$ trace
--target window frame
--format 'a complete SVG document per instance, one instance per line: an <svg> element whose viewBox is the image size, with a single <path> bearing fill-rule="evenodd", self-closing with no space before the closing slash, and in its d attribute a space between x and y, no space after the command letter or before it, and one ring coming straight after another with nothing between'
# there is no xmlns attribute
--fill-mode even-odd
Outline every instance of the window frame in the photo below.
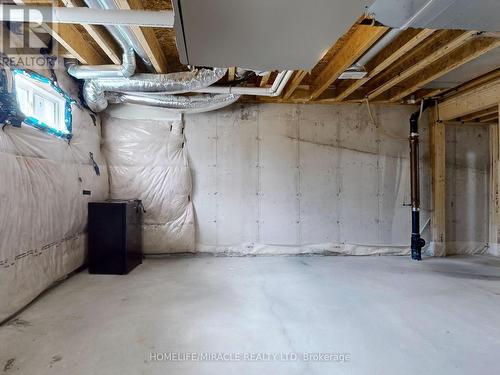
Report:
<svg viewBox="0 0 500 375"><path fill-rule="evenodd" d="M14 88L13 93L15 96L18 110L25 116L23 123L60 138L69 140L73 137L72 128L72 104L77 103L67 94L53 81L38 73L22 69L13 69ZM22 82L20 88L24 90L28 90L33 101L33 111L35 104L35 96L39 96L43 100L48 100L56 105L55 112L56 120L60 126L59 128L50 125L35 117L24 115L21 109L21 105L18 99L17 92L17 82ZM17 76L21 77L21 81L16 81ZM60 130L63 125L67 131ZM53 91L49 90L47 86L48 85Z"/></svg>

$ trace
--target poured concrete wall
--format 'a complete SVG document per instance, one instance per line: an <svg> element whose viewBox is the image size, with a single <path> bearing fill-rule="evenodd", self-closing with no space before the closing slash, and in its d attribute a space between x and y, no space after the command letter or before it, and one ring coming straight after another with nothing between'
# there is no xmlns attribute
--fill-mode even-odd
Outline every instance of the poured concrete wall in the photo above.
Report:
<svg viewBox="0 0 500 375"><path fill-rule="evenodd" d="M195 214L196 242L195 251L223 252L241 254L285 254L329 252L345 254L400 254L408 252L410 229L410 203L408 131L410 114L418 108L411 106L372 106L375 123L371 119L366 105L315 105L237 104L219 111L185 116L185 143L193 184L192 200ZM487 242L488 184L488 133L485 127L447 127L447 246L449 254L483 251ZM428 124L424 115L421 125L421 221L423 237L428 241L430 234L430 177L428 145ZM140 127L152 120L170 121L181 118L163 109L129 105L111 106L107 113L114 117L132 120ZM177 252L183 250L170 246L166 240L156 248L157 252ZM148 150L149 144L137 145L140 149ZM119 129L126 138L126 126Z"/></svg>
<svg viewBox="0 0 500 375"><path fill-rule="evenodd" d="M484 252L488 240L489 168L489 132L487 126L447 126L446 131L446 222L447 254Z"/></svg>
<svg viewBox="0 0 500 375"><path fill-rule="evenodd" d="M371 121L366 105L284 105L260 104L256 105L235 105L217 112L185 116L185 132L193 179L193 201L195 209L197 250L204 251L246 253L274 253L333 252L347 254L407 253L410 234L408 140L408 119L415 106L372 106L376 124ZM427 121L423 121L422 137L422 224L429 221L429 175L427 145ZM427 238L429 233L427 225L423 234Z"/></svg>

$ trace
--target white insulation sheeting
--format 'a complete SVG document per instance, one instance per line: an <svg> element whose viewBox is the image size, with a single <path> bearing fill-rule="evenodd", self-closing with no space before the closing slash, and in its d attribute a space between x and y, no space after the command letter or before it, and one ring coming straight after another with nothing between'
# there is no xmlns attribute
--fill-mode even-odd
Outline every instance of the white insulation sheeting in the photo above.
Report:
<svg viewBox="0 0 500 375"><path fill-rule="evenodd" d="M187 146L194 180L193 200L196 214L196 251L221 252L243 254L287 254L332 252L342 254L405 254L409 252L409 239L411 231L410 210L407 206L410 202L408 147L409 116L417 107L405 106L372 106L377 125L371 122L366 105L234 105L218 112L185 116ZM430 173L428 159L428 136L427 115L421 122L421 223L424 237L429 241L430 193ZM487 217L487 209L482 203L487 196L484 179L476 182L481 188L464 192L470 202L465 209L464 215L473 215L478 221ZM463 148L470 147L469 152L484 160L481 142L461 142ZM460 241L463 248L470 241L450 235L449 242ZM469 182L474 178L465 164L459 174L468 176ZM482 231L475 239L484 245L487 240ZM463 225L472 233L471 223L467 220Z"/></svg>
<svg viewBox="0 0 500 375"><path fill-rule="evenodd" d="M143 233L144 253L151 254L194 251L194 213L190 197L192 188L190 171L187 159L182 121L168 121L129 120L103 115L103 150L107 159L110 177L110 197L116 199L142 199L145 208ZM145 107L145 116L149 108Z"/></svg>
<svg viewBox="0 0 500 375"><path fill-rule="evenodd" d="M7 127L0 134L0 322L28 303L51 284L82 265L84 261L86 244L87 203L92 200L102 200L108 198L108 179L106 165L100 151L100 129L99 118L94 124L88 112L72 105L73 137L70 145L65 141L27 126L19 128ZM59 77L62 88L70 90L71 96L76 97L72 84L62 73ZM100 169L100 177L95 174L88 152L93 152L93 157ZM82 194L83 190L92 191L90 196Z"/></svg>

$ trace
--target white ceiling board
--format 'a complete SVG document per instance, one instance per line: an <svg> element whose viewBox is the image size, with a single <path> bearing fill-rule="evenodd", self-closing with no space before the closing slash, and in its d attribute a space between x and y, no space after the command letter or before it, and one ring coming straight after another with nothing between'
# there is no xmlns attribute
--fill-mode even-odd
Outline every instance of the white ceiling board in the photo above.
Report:
<svg viewBox="0 0 500 375"><path fill-rule="evenodd" d="M225 67L236 66L261 70L312 69L332 44L349 29L352 25L365 11L365 6L370 5L373 0L240 0L173 0L176 13L176 31L178 47L182 63L199 66L212 66Z"/></svg>

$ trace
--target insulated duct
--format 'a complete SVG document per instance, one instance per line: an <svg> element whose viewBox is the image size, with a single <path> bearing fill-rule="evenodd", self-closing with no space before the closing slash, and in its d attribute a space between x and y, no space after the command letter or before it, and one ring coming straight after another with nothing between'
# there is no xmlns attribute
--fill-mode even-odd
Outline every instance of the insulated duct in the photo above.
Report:
<svg viewBox="0 0 500 375"><path fill-rule="evenodd" d="M70 60L66 61L67 73L78 79L88 79L102 77L129 77L134 74L136 67L135 52L131 45L126 42L123 38L119 37L115 39L117 40L123 50L122 65L97 65L93 66L85 65L78 65L76 60Z"/></svg>
<svg viewBox="0 0 500 375"><path fill-rule="evenodd" d="M123 92L161 92L167 94L174 94L185 93L198 90L211 85L221 79L225 74L228 69L218 68L212 69L203 69L187 72L164 74L137 74L128 78L112 78L92 79L85 82L83 91L84 97L90 109L96 112L100 112L106 108L108 104L106 96L106 92L114 91Z"/></svg>
<svg viewBox="0 0 500 375"><path fill-rule="evenodd" d="M170 95L142 96L137 94L121 93L106 93L106 99L111 103L128 103L167 108L182 113L195 113L211 111L219 109L229 105L235 102L239 99L239 95L231 94L198 94L190 96Z"/></svg>

